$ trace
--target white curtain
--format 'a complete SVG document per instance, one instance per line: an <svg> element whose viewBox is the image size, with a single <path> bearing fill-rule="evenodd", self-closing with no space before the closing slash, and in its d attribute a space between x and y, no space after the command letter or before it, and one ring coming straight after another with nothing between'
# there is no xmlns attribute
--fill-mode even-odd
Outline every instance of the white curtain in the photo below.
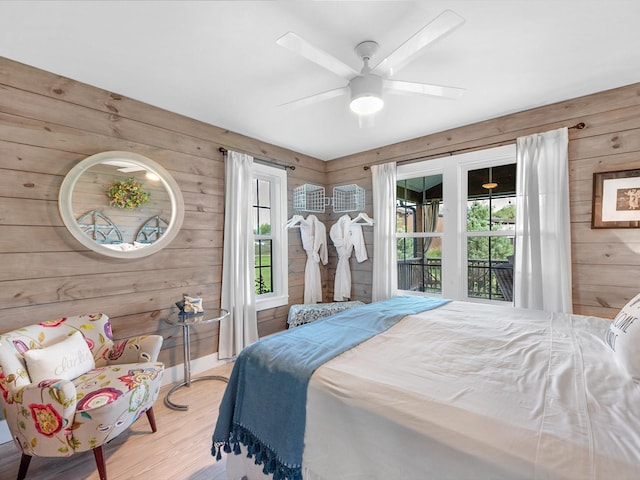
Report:
<svg viewBox="0 0 640 480"><path fill-rule="evenodd" d="M372 166L373 217L375 221L373 228L373 245L374 249L373 262L372 301L377 301L389 298L396 294L397 288L397 248L395 235L396 231L396 162L391 162L385 164Z"/></svg>
<svg viewBox="0 0 640 480"><path fill-rule="evenodd" d="M517 212L514 281L514 305L518 307L568 313L572 313L571 258L568 170L568 131L566 127L558 130L517 138L517 167L516 200Z"/></svg>
<svg viewBox="0 0 640 480"><path fill-rule="evenodd" d="M425 232L436 232L439 218L439 213L440 203L437 199L427 203L423 207L423 221ZM427 258L429 248L432 241L431 237L427 238L424 238L423 255L424 258Z"/></svg>
<svg viewBox="0 0 640 480"><path fill-rule="evenodd" d="M255 306L255 286L252 200L253 170L253 157L244 154L228 151L225 168L225 208L221 307L230 311L229 317L220 323L219 348L219 358L233 358L246 346L258 340L256 311Z"/></svg>

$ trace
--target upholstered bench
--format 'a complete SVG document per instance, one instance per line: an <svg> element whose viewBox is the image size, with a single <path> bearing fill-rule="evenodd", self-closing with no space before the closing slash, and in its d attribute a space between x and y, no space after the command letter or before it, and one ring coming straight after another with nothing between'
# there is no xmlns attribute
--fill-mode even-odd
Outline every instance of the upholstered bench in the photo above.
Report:
<svg viewBox="0 0 640 480"><path fill-rule="evenodd" d="M312 322L316 320L360 305L364 305L364 303L360 301L348 301L346 302L338 302L311 304L297 304L290 307L287 324L290 328Z"/></svg>

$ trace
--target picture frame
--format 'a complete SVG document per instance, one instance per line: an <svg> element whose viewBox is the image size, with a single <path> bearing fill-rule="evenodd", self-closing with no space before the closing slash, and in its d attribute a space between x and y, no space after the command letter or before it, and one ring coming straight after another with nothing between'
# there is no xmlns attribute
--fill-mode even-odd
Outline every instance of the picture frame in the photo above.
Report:
<svg viewBox="0 0 640 480"><path fill-rule="evenodd" d="M597 172L593 174L593 188L592 219L591 228L640 228L640 169L605 172Z"/></svg>

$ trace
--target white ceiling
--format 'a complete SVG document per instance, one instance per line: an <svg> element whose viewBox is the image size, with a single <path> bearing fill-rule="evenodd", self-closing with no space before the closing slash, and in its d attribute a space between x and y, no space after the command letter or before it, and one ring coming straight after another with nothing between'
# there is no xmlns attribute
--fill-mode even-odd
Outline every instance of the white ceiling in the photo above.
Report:
<svg viewBox="0 0 640 480"><path fill-rule="evenodd" d="M640 0L576 0L354 1L4 1L0 1L0 55L114 92L242 134L326 160L495 117L640 81ZM277 105L344 85L346 81L275 44L276 39L291 30L359 71L361 64L352 47L366 39L380 43L380 60L445 9L451 9L466 19L465 25L425 49L424 53L397 74L395 79L462 87L467 91L458 101L417 95L387 95L385 107L373 120L373 125L359 126L358 118L348 110L348 96L290 110Z"/></svg>

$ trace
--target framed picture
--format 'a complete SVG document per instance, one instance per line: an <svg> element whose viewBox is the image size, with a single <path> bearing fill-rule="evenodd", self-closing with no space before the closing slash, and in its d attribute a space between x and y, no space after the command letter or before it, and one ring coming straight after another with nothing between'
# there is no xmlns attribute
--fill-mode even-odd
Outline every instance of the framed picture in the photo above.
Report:
<svg viewBox="0 0 640 480"><path fill-rule="evenodd" d="M592 228L640 228L640 169L611 172L602 172L594 173L593 181Z"/></svg>

